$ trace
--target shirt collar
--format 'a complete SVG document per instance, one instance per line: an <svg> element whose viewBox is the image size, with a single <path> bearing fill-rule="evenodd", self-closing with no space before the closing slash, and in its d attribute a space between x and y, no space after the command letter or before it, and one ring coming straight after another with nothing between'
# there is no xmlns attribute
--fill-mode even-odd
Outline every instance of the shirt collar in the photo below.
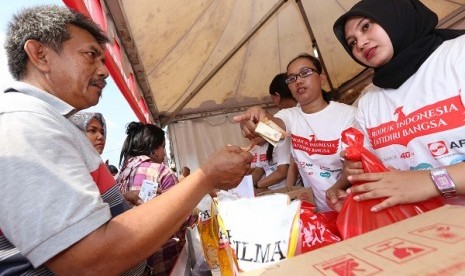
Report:
<svg viewBox="0 0 465 276"><path fill-rule="evenodd" d="M5 89L5 93L10 93L11 91L15 91L24 94L37 98L45 102L51 106L61 114L65 117L68 118L77 112L75 108L59 98L49 93L34 86L24 82L17 81L14 82Z"/></svg>

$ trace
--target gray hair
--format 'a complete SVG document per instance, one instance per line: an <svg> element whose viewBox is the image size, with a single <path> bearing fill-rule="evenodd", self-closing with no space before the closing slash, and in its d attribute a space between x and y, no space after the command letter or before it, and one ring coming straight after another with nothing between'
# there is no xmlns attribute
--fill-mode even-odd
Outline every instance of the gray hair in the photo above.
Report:
<svg viewBox="0 0 465 276"><path fill-rule="evenodd" d="M84 29L90 33L100 45L110 42L108 38L98 25L81 13L73 11L64 6L50 5L44 5L42 6L36 6L28 8L22 10L14 16L8 25L6 38L4 46L7 54L9 70L12 75L16 80L20 80L25 74L28 57L24 49L24 46L27 40L32 39L36 40L50 47L58 53L62 50L63 43L71 37L67 27L71 25Z"/></svg>

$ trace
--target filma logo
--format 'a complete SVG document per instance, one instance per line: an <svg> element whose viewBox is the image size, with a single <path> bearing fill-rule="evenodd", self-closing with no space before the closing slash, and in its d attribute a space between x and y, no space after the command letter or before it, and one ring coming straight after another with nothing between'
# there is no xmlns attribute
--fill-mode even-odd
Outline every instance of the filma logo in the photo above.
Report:
<svg viewBox="0 0 465 276"><path fill-rule="evenodd" d="M261 244L238 241L232 238L230 230L227 230L227 238L229 242L235 250L238 260L247 262L262 263L266 263L273 262L285 259L282 249L282 244L286 242L282 241L278 241L270 243L261 243ZM221 238L224 238L224 234L220 232Z"/></svg>
<svg viewBox="0 0 465 276"><path fill-rule="evenodd" d="M428 148L433 157L438 157L446 154L449 152L446 145L444 141L437 141L439 142L430 143L428 144Z"/></svg>
<svg viewBox="0 0 465 276"><path fill-rule="evenodd" d="M250 243L238 241L233 241L235 246L236 253L239 260L257 263L265 263L272 262L284 259L285 257L282 251L281 246L282 241L278 241L274 243L260 244L254 243Z"/></svg>

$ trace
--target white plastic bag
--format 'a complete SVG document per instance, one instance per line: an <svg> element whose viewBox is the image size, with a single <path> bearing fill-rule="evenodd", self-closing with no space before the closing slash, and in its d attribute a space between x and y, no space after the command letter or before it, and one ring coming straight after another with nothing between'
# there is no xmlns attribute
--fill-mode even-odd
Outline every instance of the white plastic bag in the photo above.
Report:
<svg viewBox="0 0 465 276"><path fill-rule="evenodd" d="M238 264L241 271L249 271L274 263L281 261L283 259L293 256L299 231L298 227L299 223L299 219L300 201L296 200L290 203L289 197L284 194L274 194L255 198L245 198L233 199L225 197L218 198L218 209L219 215L222 219L228 235L229 242L234 250L238 259Z"/></svg>

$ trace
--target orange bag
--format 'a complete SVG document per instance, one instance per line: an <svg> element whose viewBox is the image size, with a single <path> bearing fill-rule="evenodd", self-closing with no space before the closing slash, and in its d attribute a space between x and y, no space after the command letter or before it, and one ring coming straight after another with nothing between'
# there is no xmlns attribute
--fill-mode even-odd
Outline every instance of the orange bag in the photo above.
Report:
<svg viewBox="0 0 465 276"><path fill-rule="evenodd" d="M383 201L386 198L380 198L361 201L352 200L355 194L349 194L337 218L337 226L343 239L347 239L410 217L426 212L444 205L444 203L441 197L437 197L424 201L415 203L398 205L376 212L370 211L373 206ZM388 170L376 156L363 147L364 136L360 131L353 128L349 128L342 133L342 141L348 145L346 152L346 159L353 161L361 161L364 169L365 173L369 173L384 172ZM364 183L358 183L353 185L359 185Z"/></svg>

